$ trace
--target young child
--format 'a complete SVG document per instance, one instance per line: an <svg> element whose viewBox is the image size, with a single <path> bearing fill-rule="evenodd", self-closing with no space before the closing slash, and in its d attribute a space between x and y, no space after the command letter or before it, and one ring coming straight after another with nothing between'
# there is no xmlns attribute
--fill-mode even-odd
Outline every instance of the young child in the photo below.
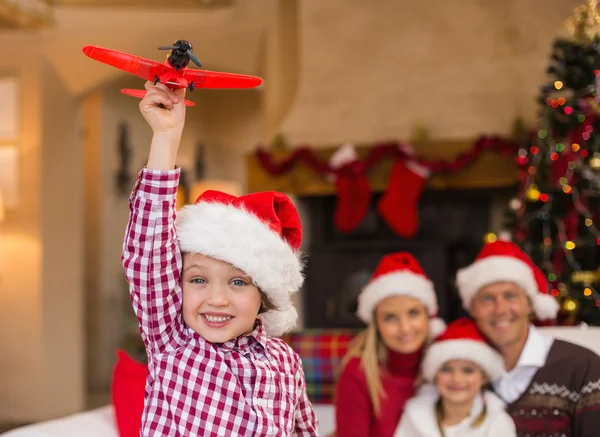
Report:
<svg viewBox="0 0 600 437"><path fill-rule="evenodd" d="M450 323L446 331L427 349L421 368L424 381L435 384L434 388L426 385L417 396L408 402L394 437L516 437L515 423L505 411L503 401L490 391L485 390L485 386L488 381L500 377L504 371L503 361L500 355L487 344L471 320L463 318Z"/></svg>
<svg viewBox="0 0 600 437"><path fill-rule="evenodd" d="M285 195L273 191L236 197L221 192L209 191L202 194L195 204L184 207L176 218L176 195L180 173L175 161L185 120L184 90L171 90L162 84L154 85L148 81L146 95L140 104L140 110L154 132L147 165L139 174L130 198L130 216L124 243L122 261L130 287L130 295L148 355L149 371L141 429L143 436L215 437L252 436L317 436L317 420L307 396L301 360L282 340L274 338L295 325L297 315L289 296L299 289L303 281L299 248L302 236L300 221L295 207Z"/></svg>

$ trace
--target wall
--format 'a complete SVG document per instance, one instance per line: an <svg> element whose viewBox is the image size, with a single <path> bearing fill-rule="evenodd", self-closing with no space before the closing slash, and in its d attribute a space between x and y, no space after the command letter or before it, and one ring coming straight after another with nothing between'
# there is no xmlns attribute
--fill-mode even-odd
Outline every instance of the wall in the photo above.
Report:
<svg viewBox="0 0 600 437"><path fill-rule="evenodd" d="M408 138L415 123L422 121L436 138L468 138L484 134L508 132L516 115L520 113L529 121L534 120L536 112L534 98L544 78L551 42L563 22L582 0L552 1L533 0L529 1L509 0L498 2L468 0L416 2L380 1L377 6L358 0L300 1L300 86L294 107L284 120L281 130L292 144L307 143L317 146L355 142L370 142L392 138Z"/></svg>
<svg viewBox="0 0 600 437"><path fill-rule="evenodd" d="M22 85L20 90L19 193L20 202L15 208L7 211L7 221L3 224L0 240L0 329L4 334L0 338L0 420L27 421L59 416L80 410L83 406L83 374L81 290L81 193L77 181L81 174L81 151L77 136L77 114L75 101L66 91L62 82L41 56L32 34L16 37L4 36L0 50L0 69L3 73L20 75ZM11 48L23 44L30 48L26 57L14 57ZM58 389L64 392L64 396L57 396Z"/></svg>
<svg viewBox="0 0 600 437"><path fill-rule="evenodd" d="M0 419L18 418L19 412L27 401L34 408L39 408L38 399L25 399L24 391L36 391L43 382L41 368L43 353L41 333L43 308L39 298L42 272L39 214L40 147L41 125L40 73L35 58L35 48L30 59L17 59L3 49L18 41L15 37L0 48L0 70L6 75L20 75L21 83L28 86L21 86L19 121L21 137L19 147L19 207L7 211L6 220L0 228L0 329L4 334L0 339ZM32 39L20 38L19 43L28 44Z"/></svg>
<svg viewBox="0 0 600 437"><path fill-rule="evenodd" d="M198 109L189 112L188 126L193 124L198 126L206 146L207 178L229 179L237 181L244 189L246 174L244 154L251 152L260 141L263 129L262 118L263 108L262 91L255 89L249 90L203 90L192 98L198 103Z"/></svg>
<svg viewBox="0 0 600 437"><path fill-rule="evenodd" d="M41 64L42 84L42 133L41 168L42 183L39 188L41 195L41 238L43 242L42 256L43 260L42 276L43 328L42 334L44 355L41 364L43 368L44 388L40 394L44 403L44 416L54 417L78 411L83 407L85 398L83 356L84 334L82 329L84 316L82 287L83 281L83 187L81 183L83 176L83 151L81 139L82 127L79 109L79 101L68 93L64 84L58 75L47 62ZM23 394L31 401L30 393L23 389Z"/></svg>

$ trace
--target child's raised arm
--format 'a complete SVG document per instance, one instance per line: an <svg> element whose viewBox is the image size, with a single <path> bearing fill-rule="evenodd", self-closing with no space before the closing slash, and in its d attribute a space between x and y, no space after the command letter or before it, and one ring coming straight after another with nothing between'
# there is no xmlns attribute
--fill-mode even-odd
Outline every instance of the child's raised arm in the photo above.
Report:
<svg viewBox="0 0 600 437"><path fill-rule="evenodd" d="M174 166L185 120L184 89L173 91L161 84L154 86L149 81L146 85L147 94L140 103L140 110L153 131L147 167L140 172L129 200L130 214L123 247L122 260L130 291L130 297L140 326L141 334L149 354L155 354L165 350L169 345L174 346L184 341L180 312L182 299L180 281L182 259L175 233L176 199L180 170Z"/></svg>

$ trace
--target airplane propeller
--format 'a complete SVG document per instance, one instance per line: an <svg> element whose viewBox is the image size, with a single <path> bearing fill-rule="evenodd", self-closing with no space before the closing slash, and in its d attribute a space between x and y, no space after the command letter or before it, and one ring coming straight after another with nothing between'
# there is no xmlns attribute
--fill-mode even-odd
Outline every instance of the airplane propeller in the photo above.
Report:
<svg viewBox="0 0 600 437"><path fill-rule="evenodd" d="M159 50L177 50L181 52L185 52L187 54L191 61L199 67L203 67L202 66L196 55L192 52L192 48L190 43L186 41L177 41L175 45L165 46L158 47Z"/></svg>

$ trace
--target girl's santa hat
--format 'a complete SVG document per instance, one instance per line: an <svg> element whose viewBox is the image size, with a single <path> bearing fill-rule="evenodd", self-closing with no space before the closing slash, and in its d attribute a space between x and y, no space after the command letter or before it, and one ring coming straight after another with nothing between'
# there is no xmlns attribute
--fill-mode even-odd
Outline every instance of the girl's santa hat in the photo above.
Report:
<svg viewBox="0 0 600 437"><path fill-rule="evenodd" d="M473 362L479 366L491 381L496 380L504 374L504 362L500 354L488 345L474 322L466 318L461 318L449 324L447 330L439 336L433 344L426 351L421 368L424 379L430 382L434 382L436 374L445 363L451 360L465 360Z"/></svg>
<svg viewBox="0 0 600 437"><path fill-rule="evenodd" d="M294 327L299 316L291 301L291 295L300 289L303 283L301 254L299 250L302 239L302 228L296 208L287 196L278 192L263 192L249 194L237 197L219 191L209 190L203 193L193 205L184 206L178 214L176 225L176 230L181 250L187 253L198 253L230 263L246 273L277 309L268 311L259 315L268 334L272 336L279 336Z"/></svg>
<svg viewBox="0 0 600 437"><path fill-rule="evenodd" d="M421 301L427 309L430 316L430 331L433 337L439 335L446 327L445 322L437 317L438 313L437 298L432 281L427 277L418 261L409 252L399 252L387 255L383 257L376 269L369 283L363 290L358 298L358 316L366 323L370 323L375 308L380 301L388 297L397 295L411 297Z"/></svg>
<svg viewBox="0 0 600 437"><path fill-rule="evenodd" d="M559 309L559 305L554 297L549 294L549 287L545 275L517 245L510 241L497 240L485 245L473 263L469 266L458 271L457 276L458 291L464 308L468 310L472 300L482 287L497 282L513 282L519 285L530 298L535 314L539 320L546 320L555 319Z"/></svg>

